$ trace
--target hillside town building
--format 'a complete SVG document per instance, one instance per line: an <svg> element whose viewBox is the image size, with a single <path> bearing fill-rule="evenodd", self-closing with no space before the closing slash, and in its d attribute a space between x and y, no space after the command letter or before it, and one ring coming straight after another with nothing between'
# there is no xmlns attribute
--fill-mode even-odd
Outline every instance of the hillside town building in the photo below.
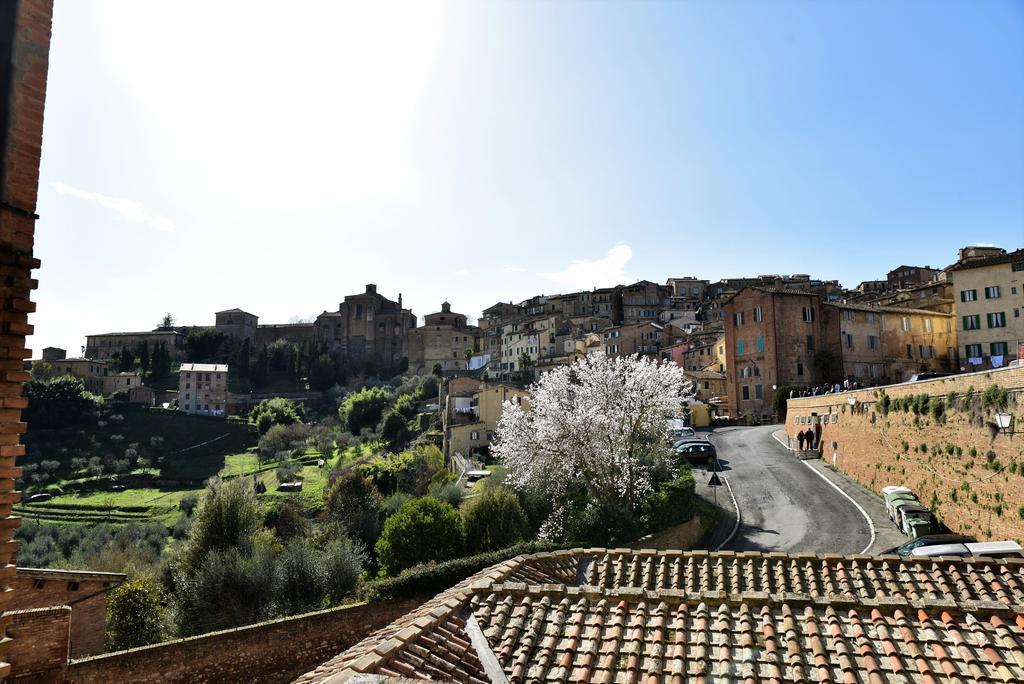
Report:
<svg viewBox="0 0 1024 684"><path fill-rule="evenodd" d="M510 384L484 382L476 378L464 376L457 376L449 379L442 388L441 410L443 437L443 452L447 458L457 454L464 457L487 452L493 440L505 401L512 401L529 409L529 392L524 388Z"/></svg>
<svg viewBox="0 0 1024 684"><path fill-rule="evenodd" d="M725 305L726 370L729 400L739 414L761 421L774 419L773 392L780 387L801 388L851 381L872 385L900 382L921 371L949 371L955 364L955 336L950 315L930 311L826 302L816 295L798 290L750 287L741 291Z"/></svg>
<svg viewBox="0 0 1024 684"><path fill-rule="evenodd" d="M408 358L408 335L416 326L416 317L410 310L402 307L402 297L400 293L397 302L378 294L376 284L367 284L364 293L346 296L336 312L324 312L317 317L314 326L316 339L329 350L353 361L374 360L389 368L397 368L403 358Z"/></svg>
<svg viewBox="0 0 1024 684"><path fill-rule="evenodd" d="M1015 359L1024 358L1024 317L1021 312L1024 307L1024 250L1019 249L1013 252L993 255L989 251L984 257L962 252L962 260L949 268L949 279L952 287L954 311L958 329L958 345L961 366L967 371L1000 367Z"/></svg>
<svg viewBox="0 0 1024 684"><path fill-rule="evenodd" d="M228 366L223 364L184 363L179 370L179 385L178 394L179 410L189 414L222 416L226 413L228 394Z"/></svg>
<svg viewBox="0 0 1024 684"><path fill-rule="evenodd" d="M410 371L417 374L432 373L436 367L442 371L454 371L467 369L470 357L476 352L477 340L480 334L479 328L467 324L468 317L464 314L452 312L450 302L444 301L440 311L424 316L424 326L414 328L408 331L408 354Z"/></svg>
<svg viewBox="0 0 1024 684"><path fill-rule="evenodd" d="M172 361L184 360L185 348L184 340L186 335L179 330L173 329L157 329L152 331L106 333L87 336L86 341L85 357L97 359L109 359L127 349L133 352L139 348L142 344L146 344L151 350L158 344L166 345L168 353Z"/></svg>

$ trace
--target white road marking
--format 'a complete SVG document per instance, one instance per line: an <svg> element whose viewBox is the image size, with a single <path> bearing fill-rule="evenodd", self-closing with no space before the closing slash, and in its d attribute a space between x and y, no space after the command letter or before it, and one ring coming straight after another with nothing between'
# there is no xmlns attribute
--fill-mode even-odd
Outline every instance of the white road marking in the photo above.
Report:
<svg viewBox="0 0 1024 684"><path fill-rule="evenodd" d="M719 551L728 543L732 540L736 533L741 520L740 509L739 509L737 500L729 483L727 478L723 476L721 479L725 482L731 498L736 514L736 519L733 527L727 538L720 543L715 549L715 551Z"/></svg>
<svg viewBox="0 0 1024 684"><path fill-rule="evenodd" d="M870 539L869 544L859 553L864 554L874 545L876 538L876 530L872 520L864 508L830 479L807 462L801 459L801 463L807 467L831 486L854 505L860 512L868 523L870 532ZM772 437L784 447L788 450L790 450L789 444L785 443L777 436L775 432L772 432Z"/></svg>

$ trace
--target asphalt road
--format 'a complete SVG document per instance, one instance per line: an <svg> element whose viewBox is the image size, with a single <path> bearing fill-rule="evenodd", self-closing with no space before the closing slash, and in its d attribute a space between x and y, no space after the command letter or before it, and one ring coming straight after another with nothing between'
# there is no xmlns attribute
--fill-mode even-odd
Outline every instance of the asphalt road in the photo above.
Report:
<svg viewBox="0 0 1024 684"><path fill-rule="evenodd" d="M780 426L718 428L708 435L717 448L723 475L727 476L741 512L741 522L735 535L723 549L739 551L769 551L853 554L862 552L871 540L870 527L859 510L811 469L789 453L771 435ZM697 477L709 477L711 473L697 473Z"/></svg>

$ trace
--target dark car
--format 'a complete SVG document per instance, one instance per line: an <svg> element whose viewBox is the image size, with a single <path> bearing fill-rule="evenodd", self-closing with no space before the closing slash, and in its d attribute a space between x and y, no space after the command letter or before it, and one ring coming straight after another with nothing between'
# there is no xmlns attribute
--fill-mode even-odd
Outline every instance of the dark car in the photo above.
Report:
<svg viewBox="0 0 1024 684"><path fill-rule="evenodd" d="M886 556L893 554L905 557L910 555L913 550L917 548L928 546L952 544L963 544L976 542L975 538L970 536L955 534L936 534L932 535L927 535L913 539L901 545L883 552Z"/></svg>
<svg viewBox="0 0 1024 684"><path fill-rule="evenodd" d="M952 373L944 372L921 372L911 376L908 382L915 382L946 377L953 375Z"/></svg>
<svg viewBox="0 0 1024 684"><path fill-rule="evenodd" d="M677 455L691 462L708 462L717 459L717 453L714 445L707 441L689 442L682 444L675 449Z"/></svg>

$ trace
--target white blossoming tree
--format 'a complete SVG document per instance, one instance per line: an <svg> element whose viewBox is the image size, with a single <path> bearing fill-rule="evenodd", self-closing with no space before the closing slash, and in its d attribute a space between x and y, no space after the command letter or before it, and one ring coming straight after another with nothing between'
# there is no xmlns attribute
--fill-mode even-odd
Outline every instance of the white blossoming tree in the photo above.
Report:
<svg viewBox="0 0 1024 684"><path fill-rule="evenodd" d="M583 498L591 502L617 501L634 511L653 488L655 471L671 469L671 454L665 438L665 417L676 415L691 388L684 379L682 369L672 364L660 364L648 358L635 356L613 357L595 354L549 372L532 386L528 411L510 401L504 405L493 452L506 466L511 487L532 492L551 502L554 512L541 533L557 534L572 504Z"/></svg>

